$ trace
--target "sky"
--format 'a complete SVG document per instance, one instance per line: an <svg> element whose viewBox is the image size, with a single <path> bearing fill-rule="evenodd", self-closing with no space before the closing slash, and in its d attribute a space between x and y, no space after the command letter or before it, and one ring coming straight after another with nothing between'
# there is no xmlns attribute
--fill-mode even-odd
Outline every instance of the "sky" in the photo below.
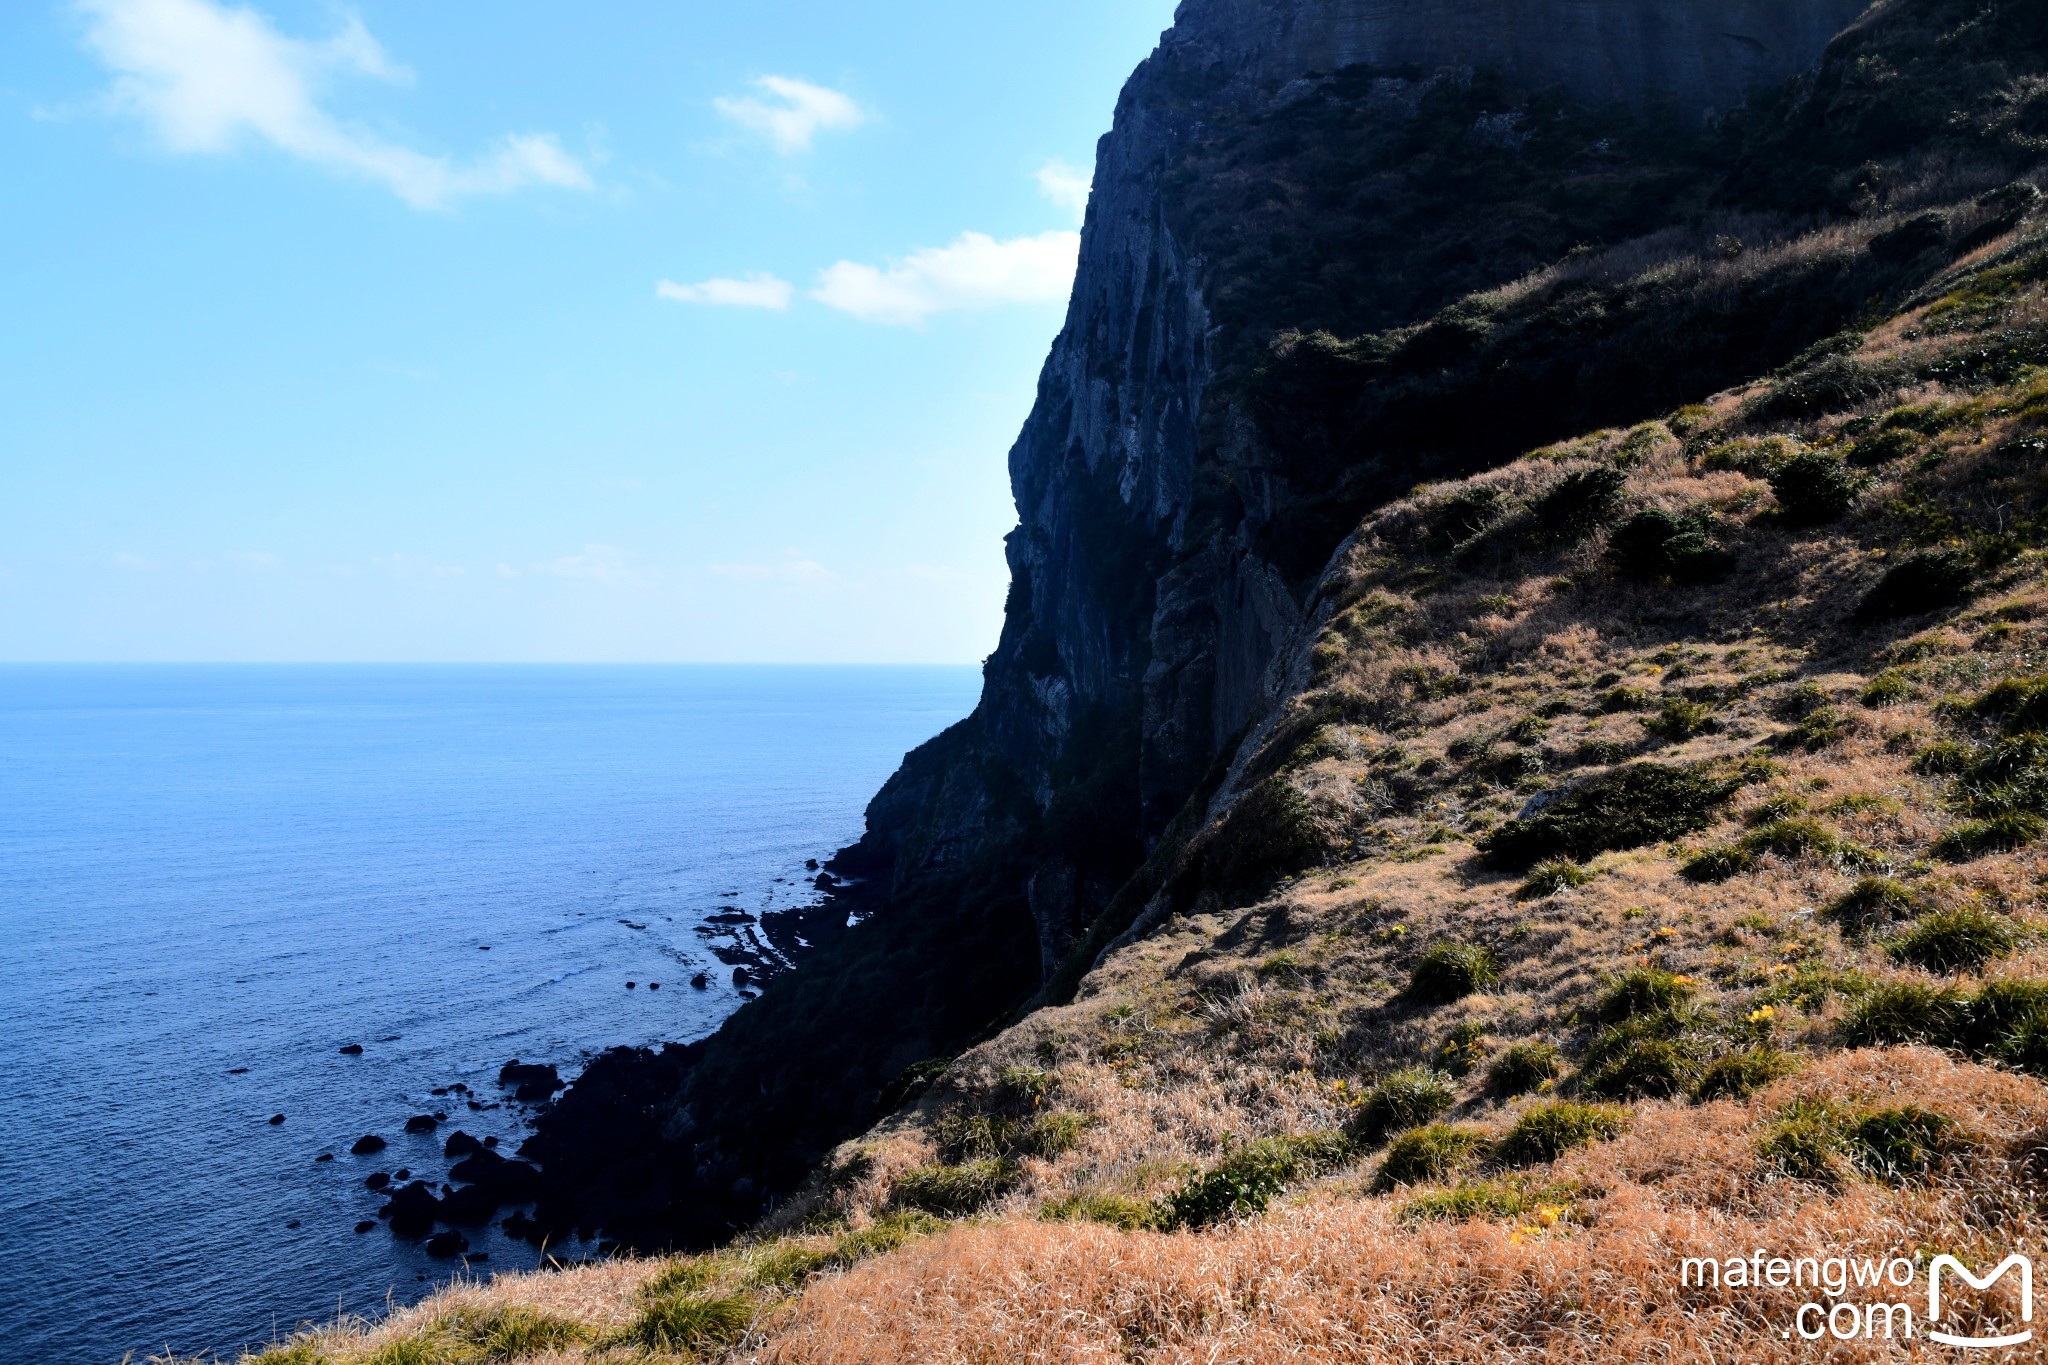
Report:
<svg viewBox="0 0 2048 1365"><path fill-rule="evenodd" d="M1093 158L1122 83L1171 21L1172 0L1052 0L1001 6L942 0L615 0L597 3L249 0L9 0L0 6L0 661L973 662L994 647L1006 585L1001 539L1016 524L1004 463L1065 310Z"/></svg>

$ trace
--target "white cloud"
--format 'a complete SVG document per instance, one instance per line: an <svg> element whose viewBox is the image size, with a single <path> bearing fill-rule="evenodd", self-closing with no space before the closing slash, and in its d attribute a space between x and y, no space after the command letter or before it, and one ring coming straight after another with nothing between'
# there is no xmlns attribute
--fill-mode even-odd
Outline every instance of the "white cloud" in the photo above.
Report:
<svg viewBox="0 0 2048 1365"><path fill-rule="evenodd" d="M636 585L645 582L648 576L633 566L625 552L609 545L586 545L582 553L563 556L534 568L533 573L565 579L594 582L610 585Z"/></svg>
<svg viewBox="0 0 2048 1365"><path fill-rule="evenodd" d="M1070 292L1077 264L1081 236L1072 231L1054 231L1002 241L981 233L967 232L946 248L924 248L883 268L843 260L823 271L812 298L864 321L888 325L918 325L933 313L1014 303L1058 302Z"/></svg>
<svg viewBox="0 0 2048 1365"><path fill-rule="evenodd" d="M338 120L320 106L321 87L338 74L403 83L411 74L393 62L359 20L350 16L337 34L321 42L289 38L257 10L202 0L74 0L88 22L86 45L115 78L106 98L110 106L144 121L168 150L184 154L225 154L253 139L330 170L379 182L416 208L436 208L463 196L506 193L531 186L590 189L588 171L549 134L505 135L488 154L463 164L421 152Z"/></svg>
<svg viewBox="0 0 2048 1365"><path fill-rule="evenodd" d="M787 311L793 299L795 287L771 274L755 273L739 279L717 278L694 284L680 284L665 280L657 285L657 296L683 304L725 306Z"/></svg>
<svg viewBox="0 0 2048 1365"><path fill-rule="evenodd" d="M1084 220L1092 187L1092 174L1055 159L1039 169L1035 175L1041 193L1055 204L1069 212L1077 223Z"/></svg>
<svg viewBox="0 0 2048 1365"><path fill-rule="evenodd" d="M770 582L808 586L822 586L839 582L839 575L821 563L792 552L790 557L777 565L719 564L710 566L710 572L719 577L737 581Z"/></svg>
<svg viewBox="0 0 2048 1365"><path fill-rule="evenodd" d="M868 122L870 116L858 103L843 93L800 80L769 75L752 82L754 88L770 99L753 96L716 98L714 105L724 117L767 138L780 154L790 155L808 150L817 132L857 128Z"/></svg>

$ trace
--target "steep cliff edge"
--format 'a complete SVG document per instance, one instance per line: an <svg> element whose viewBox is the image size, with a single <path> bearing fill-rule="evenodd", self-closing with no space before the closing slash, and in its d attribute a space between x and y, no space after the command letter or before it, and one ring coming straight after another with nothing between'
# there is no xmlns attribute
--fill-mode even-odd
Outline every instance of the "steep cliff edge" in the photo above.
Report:
<svg viewBox="0 0 2048 1365"><path fill-rule="evenodd" d="M1672 299L1624 287L1631 267L1757 249L1908 196L1941 122L1869 116L1853 29L1821 76L1798 78L1863 7L1855 0L1522 0L1367 3L1362 0L1193 0L1125 91L1102 147L1073 302L1010 464L1022 524L1008 544L1013 583L1004 631L975 716L912 756L871 807L868 835L834 865L859 884L860 923L697 1047L603 1058L558 1107L534 1145L554 1185L549 1215L645 1245L711 1240L748 1223L832 1146L1032 997L1061 999L1119 933L1173 906L1171 876L1247 734L1300 682L1274 663L1304 626L1315 581L1362 516L1425 479L1483 469L1571 432L1638 422L1784 363L1929 267L1909 256L1797 261L1725 292Z"/></svg>
<svg viewBox="0 0 2048 1365"><path fill-rule="evenodd" d="M259 1358L268 1365L371 1365L402 1359L1331 1361L1732 1359L1917 1358L1935 1255L1987 1265L2048 1235L2048 195L2048 6L1884 0L1838 36L1814 71L1703 128L1685 106L1603 107L1474 75L1348 67L1245 99L1228 66L1154 60L1125 97L1092 224L1090 269L1019 452L1019 593L977 718L909 758L844 865L868 877L868 918L703 1046L601 1060L545 1125L556 1215L647 1243L707 1240L811 1175L718 1250L459 1286L386 1325L315 1332ZM1944 1301L1942 1329L1982 1335L2023 1327L2031 1308L2011 1280ZM1212 756L1177 811L1160 762L1182 745ZM1168 640L1208 700L1159 709ZM1203 17L1295 12L1191 8L1161 53L1181 51ZM1049 980L1045 967L1100 894L1109 898ZM1856 1262L1892 1276L1875 1302L1849 1280Z"/></svg>

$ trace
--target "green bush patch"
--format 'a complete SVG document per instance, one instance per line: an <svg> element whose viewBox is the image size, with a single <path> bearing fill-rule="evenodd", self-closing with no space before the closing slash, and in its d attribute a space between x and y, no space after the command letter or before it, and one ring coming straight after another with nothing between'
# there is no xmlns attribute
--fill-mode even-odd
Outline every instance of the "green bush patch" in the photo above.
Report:
<svg viewBox="0 0 2048 1365"><path fill-rule="evenodd" d="M1408 992L1410 998L1423 1003L1445 1004L1484 990L1498 981L1500 974L1498 963L1491 951L1482 945L1445 942L1434 945L1425 952L1413 970Z"/></svg>
<svg viewBox="0 0 2048 1365"><path fill-rule="evenodd" d="M1441 1124L1433 1124L1405 1132L1391 1144L1374 1181L1374 1188L1384 1193L1399 1186L1441 1183L1484 1147L1484 1134L1475 1128Z"/></svg>
<svg viewBox="0 0 2048 1365"><path fill-rule="evenodd" d="M1160 1221L1167 1228L1200 1228L1228 1219L1259 1214L1293 1181L1315 1176L1343 1164L1352 1154L1351 1144L1339 1134L1322 1134L1268 1138L1246 1144L1230 1154L1215 1169L1194 1178L1166 1198Z"/></svg>
<svg viewBox="0 0 2048 1365"><path fill-rule="evenodd" d="M1539 1089L1544 1085L1557 1079L1563 1072L1563 1060L1558 1048L1543 1042L1520 1042L1503 1049L1490 1065L1487 1075L1488 1088L1494 1093L1503 1096L1515 1096Z"/></svg>
<svg viewBox="0 0 2048 1365"><path fill-rule="evenodd" d="M1648 762L1625 765L1555 795L1536 812L1509 822L1480 840L1479 847L1489 865L1520 872L1548 859L1563 857L1585 863L1603 852L1627 850L1704 829L1742 785L1742 778L1711 771L1704 765L1672 766Z"/></svg>
<svg viewBox="0 0 2048 1365"><path fill-rule="evenodd" d="M1457 1096L1451 1077L1444 1073L1420 1068L1398 1072L1379 1081L1369 1090L1350 1121L1349 1131L1354 1140L1366 1146L1378 1145L1399 1132L1431 1123L1451 1109Z"/></svg>
<svg viewBox="0 0 2048 1365"><path fill-rule="evenodd" d="M1993 961L2011 954L2019 946L2020 934L2010 921L1998 915L1972 906L1931 912L1886 946L1893 960L1939 974L1979 973Z"/></svg>
<svg viewBox="0 0 2048 1365"><path fill-rule="evenodd" d="M1914 553L1890 568L1859 606L1854 616L1861 623L1873 623L1917 615L1960 603L1968 597L1976 575L1967 557L1958 551L1942 549Z"/></svg>
<svg viewBox="0 0 2048 1365"><path fill-rule="evenodd" d="M1785 1053L1764 1045L1726 1054L1704 1067L1694 1088L1694 1097L1703 1102L1718 1099L1743 1099L1796 1070L1797 1062Z"/></svg>
<svg viewBox="0 0 2048 1365"><path fill-rule="evenodd" d="M1614 1138L1627 1130L1627 1112L1619 1107L1560 1101L1539 1105L1525 1112L1496 1146L1495 1157L1508 1166L1528 1166L1553 1161L1572 1149Z"/></svg>

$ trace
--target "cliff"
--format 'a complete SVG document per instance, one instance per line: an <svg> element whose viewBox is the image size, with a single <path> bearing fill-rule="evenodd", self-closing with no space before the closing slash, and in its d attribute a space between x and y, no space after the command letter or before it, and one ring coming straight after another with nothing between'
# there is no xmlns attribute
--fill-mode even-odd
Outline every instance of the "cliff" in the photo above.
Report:
<svg viewBox="0 0 2048 1365"><path fill-rule="evenodd" d="M1021 510L1009 620L976 716L907 759L840 868L860 878L861 921L699 1047L602 1058L548 1116L535 1143L553 1188L541 1219L647 1246L721 1242L717 1250L459 1287L386 1325L310 1334L260 1359L286 1365L421 1359L1357 1361L1702 1358L1797 1362L1852 1308L1859 1358L1915 1358L1885 1305L1737 1272L1690 1284L1677 1271L1746 1249L1898 1260L1916 1305L1936 1251L1985 1263L2048 1235L2048 322L2048 7L1889 0L1850 20L1809 71L1730 107L1721 70L1665 87L1549 37L1590 24L1644 73L1687 71L1685 51L1643 63L1633 46L1707 5L1193 5L1127 91L1104 153L1076 302L1012 461ZM2024 1320L2017 1293L1951 1299L1951 1328L1989 1333ZM1515 38L1508 71L1431 67ZM1781 6L1752 38L1806 33L1803 6ZM1314 64L1422 52L1405 66Z"/></svg>
<svg viewBox="0 0 2048 1365"><path fill-rule="evenodd" d="M557 1191L547 1216L643 1244L711 1240L749 1222L847 1133L916 1092L959 1049L1031 1003L1064 1000L1108 945L1186 901L1183 850L1243 789L1242 736L1262 733L1303 679L1286 650L1309 624L1316 582L1362 516L1427 479L1471 473L1577 431L1631 424L1775 368L1839 329L1918 268L1912 260L1795 261L1729 290L1664 297L1618 284L1620 265L1744 250L1743 238L1784 239L1819 220L1881 209L1892 189L1869 181L1874 155L1908 166L1946 135L1938 115L1876 118L1860 103L1858 0L1435 0L1192 0L1123 93L1100 155L1073 300L1010 464L1021 524L1008 540L1013 589L975 715L910 757L870 807L867 836L836 861L861 920L699 1047L603 1059L563 1102L534 1145ZM1608 264L1565 279L1558 270L1606 246Z"/></svg>

